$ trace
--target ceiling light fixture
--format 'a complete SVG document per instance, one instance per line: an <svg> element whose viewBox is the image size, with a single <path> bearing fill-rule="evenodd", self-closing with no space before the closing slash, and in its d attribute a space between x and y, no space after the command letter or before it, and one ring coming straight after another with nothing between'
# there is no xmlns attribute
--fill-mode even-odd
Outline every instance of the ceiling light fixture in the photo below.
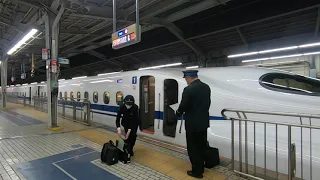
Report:
<svg viewBox="0 0 320 180"><path fill-rule="evenodd" d="M37 84L37 82L33 82L33 83L30 84L33 85Z"/></svg>
<svg viewBox="0 0 320 180"><path fill-rule="evenodd" d="M195 69L200 67L198 66L189 66L191 67L186 67L186 69Z"/></svg>
<svg viewBox="0 0 320 180"><path fill-rule="evenodd" d="M105 79L107 80L95 81L89 83L94 83L92 84L96 83L109 82L113 82L115 81L111 80Z"/></svg>
<svg viewBox="0 0 320 180"><path fill-rule="evenodd" d="M88 78L86 77L88 76L83 76L79 77L76 77L72 78L73 80L78 79Z"/></svg>
<svg viewBox="0 0 320 180"><path fill-rule="evenodd" d="M31 29L33 30L29 30L31 31L23 37L18 43L7 52L8 55L11 55L18 49L26 42L35 35L38 31L37 29Z"/></svg>
<svg viewBox="0 0 320 180"><path fill-rule="evenodd" d="M167 67L178 66L183 64L181 63L172 63L174 64L170 64L155 66L143 68L137 69L140 70L144 70L155 69Z"/></svg>
<svg viewBox="0 0 320 180"><path fill-rule="evenodd" d="M320 54L320 51L316 51L318 52L312 52L300 54L296 54L281 56L269 57L265 58L253 59L249 60L245 60L241 61L244 63L249 62L261 61L268 60L279 59L293 57L297 57L311 55Z"/></svg>
<svg viewBox="0 0 320 180"><path fill-rule="evenodd" d="M103 76L108 75L121 73L121 71L119 72L115 72L107 73L99 74L96 76Z"/></svg>
<svg viewBox="0 0 320 180"><path fill-rule="evenodd" d="M311 47L320 46L320 42L316 42L318 43L312 43L306 44L295 46L291 46L280 48L266 50L254 52L245 53L230 55L229 54L228 58L234 58L238 57L254 55L259 54L264 54L274 52L285 51L294 49L303 48Z"/></svg>

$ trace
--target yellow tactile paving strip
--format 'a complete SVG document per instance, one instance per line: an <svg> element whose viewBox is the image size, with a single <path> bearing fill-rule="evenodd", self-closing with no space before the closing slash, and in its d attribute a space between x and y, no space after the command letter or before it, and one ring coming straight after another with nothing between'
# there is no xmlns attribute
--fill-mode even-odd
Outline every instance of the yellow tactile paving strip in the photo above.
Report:
<svg viewBox="0 0 320 180"><path fill-rule="evenodd" d="M179 158L168 155L152 149L142 145L137 144L135 147L135 155L132 159L137 162L141 164L149 167L154 169L175 179L187 180L194 179L186 174L186 171L191 169L191 164ZM110 134L92 129L85 130L74 132L74 133L82 137L101 145L110 140L116 141L117 137ZM10 104L9 109L22 114L41 120L47 120L47 116L46 113L41 112L33 109L33 108L24 107L20 105L14 105ZM205 169L204 178L202 178L206 180L210 179L219 180L224 180L228 177L209 169ZM63 129L74 130L83 129L83 125L76 123L71 122L73 121L60 120L59 124Z"/></svg>

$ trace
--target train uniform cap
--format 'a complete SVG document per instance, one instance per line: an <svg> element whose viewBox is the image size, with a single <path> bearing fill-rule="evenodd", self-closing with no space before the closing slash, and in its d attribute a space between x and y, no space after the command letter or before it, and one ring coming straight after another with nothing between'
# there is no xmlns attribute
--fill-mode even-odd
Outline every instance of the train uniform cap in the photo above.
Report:
<svg viewBox="0 0 320 180"><path fill-rule="evenodd" d="M135 101L133 96L131 95L127 95L124 99L124 103L128 105L133 105Z"/></svg>
<svg viewBox="0 0 320 180"><path fill-rule="evenodd" d="M198 70L186 70L188 71L183 71L184 75L183 78L185 78L187 76L197 76Z"/></svg>

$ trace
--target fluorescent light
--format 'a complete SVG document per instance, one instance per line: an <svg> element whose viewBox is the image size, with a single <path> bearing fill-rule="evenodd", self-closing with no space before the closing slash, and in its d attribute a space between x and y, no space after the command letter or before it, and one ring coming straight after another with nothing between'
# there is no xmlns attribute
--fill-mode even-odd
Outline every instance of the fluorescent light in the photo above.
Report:
<svg viewBox="0 0 320 180"><path fill-rule="evenodd" d="M33 82L33 83L30 84L33 85L37 84L37 82Z"/></svg>
<svg viewBox="0 0 320 180"><path fill-rule="evenodd" d="M84 83L80 83L76 84L70 84L73 86L78 86L83 84Z"/></svg>
<svg viewBox="0 0 320 180"><path fill-rule="evenodd" d="M248 62L260 61L269 60L269 58L261 58L257 59L247 60L242 61L243 63Z"/></svg>
<svg viewBox="0 0 320 180"><path fill-rule="evenodd" d="M43 80L41 83L45 83Z"/></svg>
<svg viewBox="0 0 320 180"><path fill-rule="evenodd" d="M13 87L15 85L10 85L10 87Z"/></svg>
<svg viewBox="0 0 320 180"><path fill-rule="evenodd" d="M99 74L96 76L101 76L115 74L120 73L122 72L110 72L112 73L107 73Z"/></svg>
<svg viewBox="0 0 320 180"><path fill-rule="evenodd" d="M309 55L320 54L320 51L316 52L305 53L302 55Z"/></svg>
<svg viewBox="0 0 320 180"><path fill-rule="evenodd" d="M250 53L246 53L231 55L229 55L228 58L232 58L244 56L255 55L259 53L257 52L248 52Z"/></svg>
<svg viewBox="0 0 320 180"><path fill-rule="evenodd" d="M186 69L192 69L199 68L199 66L189 66L191 67L186 67Z"/></svg>
<svg viewBox="0 0 320 180"><path fill-rule="evenodd" d="M169 67L182 65L182 63L172 63L174 64L170 64L155 66L143 68L137 69L139 70L143 70L154 69L166 67Z"/></svg>
<svg viewBox="0 0 320 180"><path fill-rule="evenodd" d="M28 83L26 83L21 85L25 86L23 85L28 85Z"/></svg>
<svg viewBox="0 0 320 180"><path fill-rule="evenodd" d="M80 79L87 78L87 76L83 76L79 77L76 77L72 78L73 80L76 79Z"/></svg>
<svg viewBox="0 0 320 180"><path fill-rule="evenodd" d="M320 42L316 43L311 43L309 44L299 45L299 48L311 47L316 46L320 46Z"/></svg>
<svg viewBox="0 0 320 180"><path fill-rule="evenodd" d="M36 29L32 29L29 33L22 38L16 45L7 52L8 55L11 55L26 42L35 34L39 31Z"/></svg>
<svg viewBox="0 0 320 180"><path fill-rule="evenodd" d="M65 79L59 79L58 81L60 82L61 81L65 81Z"/></svg>
<svg viewBox="0 0 320 180"><path fill-rule="evenodd" d="M113 82L113 80L105 79L107 80L95 81L89 83L96 83L109 82Z"/></svg>
<svg viewBox="0 0 320 180"><path fill-rule="evenodd" d="M270 59L279 59L283 58L296 57L302 56L304 54L293 54L293 55L279 56L274 57L270 57Z"/></svg>
<svg viewBox="0 0 320 180"><path fill-rule="evenodd" d="M298 46L289 46L291 47L287 47L281 48L273 49L261 51L259 51L259 54L261 54L273 52L282 51L294 49L298 48Z"/></svg>
<svg viewBox="0 0 320 180"><path fill-rule="evenodd" d="M17 87L22 86L19 84L14 85Z"/></svg>
<svg viewBox="0 0 320 180"><path fill-rule="evenodd" d="M255 59L241 61L244 63L249 62L262 61L266 60L279 59L284 58L295 57L299 57L305 55L309 55L307 54L294 54L290 55L280 56L270 57Z"/></svg>
<svg viewBox="0 0 320 180"><path fill-rule="evenodd" d="M254 52L245 53L239 54L229 55L228 58L232 58L246 56L254 55L259 54L264 54L274 52L290 50L300 48L312 47L316 46L320 46L320 42L316 42L318 43L302 44L304 45L295 46L291 46L280 48L266 50Z"/></svg>

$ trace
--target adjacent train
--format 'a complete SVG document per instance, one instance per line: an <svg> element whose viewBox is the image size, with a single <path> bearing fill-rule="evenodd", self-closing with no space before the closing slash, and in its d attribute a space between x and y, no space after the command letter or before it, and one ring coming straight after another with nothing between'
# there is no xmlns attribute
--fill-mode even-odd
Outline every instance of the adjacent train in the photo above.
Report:
<svg viewBox="0 0 320 180"><path fill-rule="evenodd" d="M74 100L87 98L90 102L93 115L93 121L110 126L115 128L115 118L118 107L126 95L133 95L136 100L136 104L139 105L142 123L138 133L158 139L180 145L186 146L184 126L179 134L180 121L175 118L174 110L169 106L180 102L183 90L187 85L183 77L182 68L174 69L161 69L121 72L83 78L76 78L59 82L59 98L69 98ZM252 110L302 113L307 114L318 114L320 109L320 80L310 78L287 72L277 70L251 67L223 67L219 68L200 68L198 75L201 80L209 85L211 89L210 126L208 130L208 140L211 146L219 147L221 156L231 158L231 122L222 118L221 111L225 108L231 108ZM288 135L286 127L279 127L278 136L278 151L279 171L286 174L288 168L287 159L287 145ZM267 160L266 165L268 169L275 170L276 157L275 132L274 127L268 126L267 131L266 146ZM34 96L46 96L46 84L35 84L9 88L7 92L15 92L30 98ZM313 177L320 177L320 172L315 169L320 169L320 138L320 133L315 130L312 134L312 161ZM257 157L256 162L258 166L264 167L264 128L261 124L256 126L256 148ZM304 178L309 179L308 175L311 168L309 160L309 132L304 131L303 136L303 149ZM300 129L292 129L292 142L296 142L297 152L297 176L301 175L300 158L301 149L300 144L301 140ZM279 117L251 116L249 118L281 122L300 123L300 119ZM249 155L253 153L253 124L248 124ZM235 132L235 140L239 143L238 139L239 133ZM253 164L253 159L250 155L248 163ZM313 121L313 125L320 125L320 122ZM72 113L71 109L65 113ZM235 159L240 158L237 153Z"/></svg>

